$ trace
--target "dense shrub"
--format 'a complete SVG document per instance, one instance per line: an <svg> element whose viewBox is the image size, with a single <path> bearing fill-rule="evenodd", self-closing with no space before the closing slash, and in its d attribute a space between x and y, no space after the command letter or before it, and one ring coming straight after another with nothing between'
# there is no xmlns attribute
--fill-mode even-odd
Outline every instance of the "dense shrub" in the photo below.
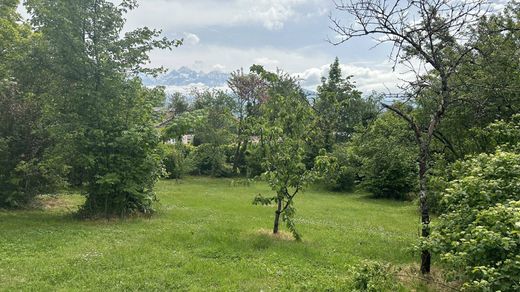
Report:
<svg viewBox="0 0 520 292"><path fill-rule="evenodd" d="M445 160L443 154L433 155L432 160L433 162L429 171L430 176L429 176L427 181L428 185L428 195L427 200L429 209L432 214L438 214L442 211L441 202L442 194L447 187L451 176L451 168L452 164Z"/></svg>
<svg viewBox="0 0 520 292"><path fill-rule="evenodd" d="M107 216L125 216L138 213L145 214L150 214L154 212L153 203L156 199L153 188L161 173L161 158L159 148L159 136L152 124L147 127L137 127L115 134L111 134L104 131L97 131L93 133L93 137L86 138L85 141L96 141L84 144L86 150L84 155L87 160L97 162L86 166L85 170L87 174L85 184L87 195L85 204L80 211L80 216L90 217ZM103 154L105 153L114 153L106 158Z"/></svg>
<svg viewBox="0 0 520 292"><path fill-rule="evenodd" d="M245 155L246 173L246 177L253 178L260 175L265 172L265 168L263 166L264 152L261 145L250 144L247 149Z"/></svg>
<svg viewBox="0 0 520 292"><path fill-rule="evenodd" d="M225 162L228 164L232 164L233 162L236 149L236 145L234 144L223 144L225 145L221 145L220 148L223 153L225 158Z"/></svg>
<svg viewBox="0 0 520 292"><path fill-rule="evenodd" d="M495 291L518 291L519 286L520 265L520 154L499 150L493 154L482 154L464 161L455 163L452 170L453 180L448 183L448 187L442 195L441 206L442 214L434 228L431 238L426 243L432 250L439 254L452 272L452 276L462 280L465 288L472 290Z"/></svg>
<svg viewBox="0 0 520 292"><path fill-rule="evenodd" d="M192 150L192 147L188 145L174 144L162 144L163 154L163 165L166 172L165 177L172 179L180 179L185 175L193 170L192 160L188 159L189 154Z"/></svg>
<svg viewBox="0 0 520 292"><path fill-rule="evenodd" d="M354 135L351 144L353 157L360 163L359 174L362 179L362 186L368 191L373 193L376 197L400 199L404 199L408 198L410 193L414 191L416 187L417 175L417 150L413 139L413 135L405 121L390 113L385 113L372 123L364 133L358 133Z"/></svg>
<svg viewBox="0 0 520 292"><path fill-rule="evenodd" d="M225 177L230 176L232 172L232 168L226 161L226 155L225 150L221 145L221 147L210 144L203 144L198 146L190 153L189 158L193 166L192 174L201 175L208 175L216 177Z"/></svg>
<svg viewBox="0 0 520 292"><path fill-rule="evenodd" d="M21 207L29 202L38 194L54 191L60 181L58 171L66 168L60 163L56 163L57 159L52 159L45 154L52 143L43 121L42 96L43 89L48 82L40 61L41 56L37 53L41 47L41 35L32 32L29 25L21 21L17 11L19 1L1 1L0 6L0 208L8 208Z"/></svg>
<svg viewBox="0 0 520 292"><path fill-rule="evenodd" d="M392 271L391 265L377 262L366 261L363 262L352 270L352 284L351 291L366 291L370 292L391 291L399 291L401 287Z"/></svg>
<svg viewBox="0 0 520 292"><path fill-rule="evenodd" d="M325 185L328 188L334 191L349 191L354 188L356 180L356 173L352 156L351 149L343 145L335 145L333 153L325 153L322 151L319 156L316 157L315 162L315 169L318 175L318 181Z"/></svg>
<svg viewBox="0 0 520 292"><path fill-rule="evenodd" d="M509 121L500 120L494 122L482 129L475 128L471 130L480 142L481 144L486 145L486 153L493 153L498 149L508 152L520 153L520 114L512 116ZM455 175L452 171L452 165L446 159L444 154L437 154L432 157L433 162L431 166L428 186L430 191L428 197L430 211L434 213L438 213L443 210L440 201L443 193L448 186L449 181L456 179Z"/></svg>
<svg viewBox="0 0 520 292"><path fill-rule="evenodd" d="M67 168L56 161L59 160L47 157L46 152L50 144L48 136L39 126L41 119L39 107L35 101L21 94L13 83L0 80L0 208L11 208L22 207L31 201L36 195L54 191L62 181L57 174Z"/></svg>
<svg viewBox="0 0 520 292"><path fill-rule="evenodd" d="M499 147L502 149L513 152L520 152L520 114L516 114L508 121L500 120L495 122L491 124L479 133L477 130L477 135L481 136L488 141L488 148L491 149L491 152Z"/></svg>

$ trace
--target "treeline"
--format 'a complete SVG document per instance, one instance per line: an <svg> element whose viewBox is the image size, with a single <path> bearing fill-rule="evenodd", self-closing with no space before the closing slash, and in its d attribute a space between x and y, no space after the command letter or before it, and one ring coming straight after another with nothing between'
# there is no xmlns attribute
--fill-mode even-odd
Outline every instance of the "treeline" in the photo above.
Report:
<svg viewBox="0 0 520 292"><path fill-rule="evenodd" d="M407 122L380 104L388 102L384 94L363 95L351 80L353 76L346 76L342 72L338 58L330 67L328 76L324 78L315 95L307 95L300 86L297 78L283 72L268 72L255 64L247 74L242 71L234 72L228 82L230 91L214 90L194 90L188 95L177 93L171 96L164 111L165 120L161 128L164 145L166 171L169 178L180 178L186 175L208 175L218 177L241 177L254 178L265 172L265 138L263 121L272 121L267 110L273 97L278 95L285 96L289 93L298 95L300 105L306 109L310 117L306 118L294 116L305 124L307 139L302 146L305 150L303 161L307 169L316 171L317 181L334 191L351 190L357 185L378 197L401 199L414 199L418 190L417 146L414 139L414 133ZM457 81L455 95L459 97L434 134L431 151L432 160L430 164L433 175L430 184L433 189L437 189L438 177L444 176L448 165L472 155L480 153L492 153L503 141L498 141L490 127L497 121L513 121L520 108L520 98L516 89L520 87L520 81L516 72L519 64L510 60L518 60L517 34L499 35L500 40L489 37L488 30L497 25L496 21L513 21L504 16L481 22L476 45L482 50L474 56L471 64L464 64L453 80ZM419 121L429 119L430 105L421 103L411 104L396 100L392 104ZM294 114L294 110L280 106L277 110L289 116ZM432 94L425 91L422 101L426 103ZM435 211L437 204L434 192L431 206Z"/></svg>
<svg viewBox="0 0 520 292"><path fill-rule="evenodd" d="M165 120L161 128L166 156L166 169L170 178L179 178L186 174L197 175L209 175L219 177L239 177L254 178L268 170L264 164L266 156L266 128L273 125L283 115L291 118L305 128L305 142L302 146L305 151L303 161L307 169L313 169L316 157L323 153L332 153L336 146L351 140L358 127L365 127L378 116L380 109L376 98L363 98L361 92L355 89L350 76L346 78L342 76L339 59L332 64L329 77L323 79L323 83L318 89L317 96L309 95L300 87L298 79L282 71L268 72L261 66L253 65L249 73L239 71L232 73L228 83L230 90L193 90L189 97L178 93L171 97L165 110ZM337 186L330 186L336 190L351 189L354 185L354 178L345 178L351 182L337 181ZM279 103L278 96L288 99L289 94L295 97L294 104ZM304 116L299 116L296 110L300 105L305 111ZM283 130L288 132L293 131L292 127Z"/></svg>

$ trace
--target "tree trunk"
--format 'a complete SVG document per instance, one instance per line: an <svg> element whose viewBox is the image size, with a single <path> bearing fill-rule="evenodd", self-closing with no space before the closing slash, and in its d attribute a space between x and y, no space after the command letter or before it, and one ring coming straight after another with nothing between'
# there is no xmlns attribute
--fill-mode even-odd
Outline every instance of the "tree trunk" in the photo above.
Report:
<svg viewBox="0 0 520 292"><path fill-rule="evenodd" d="M334 135L331 131L327 130L323 131L325 132L324 147L327 152L330 153L332 152L332 147L334 139L333 135ZM328 129L327 126L326 129Z"/></svg>
<svg viewBox="0 0 520 292"><path fill-rule="evenodd" d="M242 141L239 141L236 148L234 157L233 166L233 173L238 173L238 168L239 160L241 145Z"/></svg>
<svg viewBox="0 0 520 292"><path fill-rule="evenodd" d="M240 166L240 163L244 161L245 152L246 152L248 144L249 144L247 139L243 141L239 141L239 142L236 149L233 164L233 172L237 174Z"/></svg>
<svg viewBox="0 0 520 292"><path fill-rule="evenodd" d="M429 225L430 221L428 203L427 198L427 183L426 176L428 168L428 145L421 145L419 161L419 165L420 195L420 207L422 228L421 235L424 239L425 238L429 237L430 232ZM421 273L426 274L430 273L431 259L431 255L429 250L422 250L421 255Z"/></svg>
<svg viewBox="0 0 520 292"><path fill-rule="evenodd" d="M277 209L275 212L275 217L273 230L273 234L277 234L279 230L279 221L282 210L282 201L279 197L277 200Z"/></svg>
<svg viewBox="0 0 520 292"><path fill-rule="evenodd" d="M237 146L234 157L233 166L233 172L236 173L237 173L239 161L240 152L242 141L241 139L243 131L243 115L244 114L240 113L238 128L237 136L238 140Z"/></svg>

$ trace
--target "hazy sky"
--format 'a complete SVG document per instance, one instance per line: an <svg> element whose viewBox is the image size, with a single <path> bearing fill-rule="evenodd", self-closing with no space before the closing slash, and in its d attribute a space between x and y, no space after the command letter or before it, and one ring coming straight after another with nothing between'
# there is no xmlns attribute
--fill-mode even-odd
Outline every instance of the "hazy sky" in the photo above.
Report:
<svg viewBox="0 0 520 292"><path fill-rule="evenodd" d="M371 91L399 91L396 87L407 75L405 69L397 69L394 73L388 56L391 50L388 46L373 47L377 43L368 37L353 40L338 46L331 45L326 39L334 39L335 34L329 27L331 23L329 16L340 18L347 24L352 21L348 15L335 11L333 0L139 0L140 7L128 14L127 30L147 26L163 30L165 36L173 38L184 38L184 45L171 51L156 51L152 53L152 64L174 69L184 66L206 72L214 70L230 72L240 68L248 69L252 64L260 64L271 70L278 68L302 78L302 86L312 88L318 84L335 57L339 57L345 74L352 75L359 89L367 93ZM508 0L495 0L500 6Z"/></svg>
<svg viewBox="0 0 520 292"><path fill-rule="evenodd" d="M128 30L145 25L163 30L166 36L174 38L184 38L185 42L183 46L172 51L158 51L153 53L152 63L174 69L183 66L202 71L220 70L228 72L241 68L247 69L253 64L260 64L270 69L280 68L290 73L300 76L305 87L312 87L318 84L320 79L336 56L340 58L345 74L353 75L358 87L364 91L393 89L401 76L400 71L392 72L388 56L390 52L388 47L371 48L377 43L369 38L355 40L338 46L331 45L326 39L333 39L335 35L329 27L330 23L329 16L343 17L348 22L348 16L334 12L333 0L144 0L140 0L140 7L128 15Z"/></svg>

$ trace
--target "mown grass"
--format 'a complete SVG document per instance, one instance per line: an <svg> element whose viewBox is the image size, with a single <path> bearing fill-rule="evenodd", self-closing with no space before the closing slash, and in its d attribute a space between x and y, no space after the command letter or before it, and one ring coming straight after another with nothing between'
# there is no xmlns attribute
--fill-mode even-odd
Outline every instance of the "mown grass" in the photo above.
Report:
<svg viewBox="0 0 520 292"><path fill-rule="evenodd" d="M44 200L45 209L26 211L0 211L0 290L60 290L64 291L79 290L227 290L257 291L264 290L345 290L349 280L349 269L364 259L383 261L399 265L411 265L415 259L408 249L417 238L417 208L411 203L371 199L365 194L337 194L316 189L307 191L296 199L297 226L303 235L303 242L274 238L264 231L271 229L274 208L251 205L254 195L268 192L267 185L260 183L238 187L232 185L228 179L189 178L182 181L162 181L156 186L159 199L158 213L150 219L143 218L106 221L77 221L70 214L83 199L79 196L65 196Z"/></svg>

